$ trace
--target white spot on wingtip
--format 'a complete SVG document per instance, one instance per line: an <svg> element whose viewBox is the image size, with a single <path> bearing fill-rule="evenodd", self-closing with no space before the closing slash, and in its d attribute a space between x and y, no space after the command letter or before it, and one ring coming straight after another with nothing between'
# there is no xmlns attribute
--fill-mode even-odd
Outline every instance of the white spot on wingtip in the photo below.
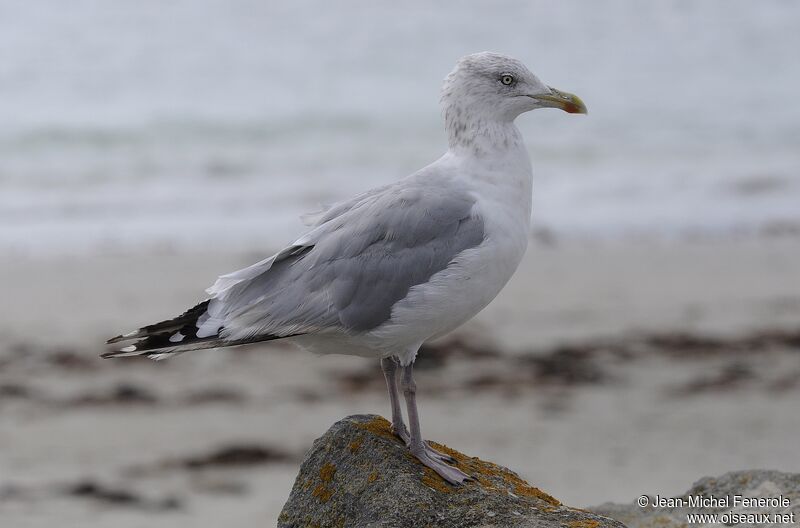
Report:
<svg viewBox="0 0 800 528"><path fill-rule="evenodd" d="M181 342L184 338L185 336L180 332L178 332L169 337L169 341L174 343Z"/></svg>
<svg viewBox="0 0 800 528"><path fill-rule="evenodd" d="M208 320L198 327L196 334L196 338L204 338L212 336L217 335L219 328L222 326L217 319L209 318Z"/></svg>
<svg viewBox="0 0 800 528"><path fill-rule="evenodd" d="M136 346L134 345L130 345L120 349L120 352L132 352L136 351Z"/></svg>

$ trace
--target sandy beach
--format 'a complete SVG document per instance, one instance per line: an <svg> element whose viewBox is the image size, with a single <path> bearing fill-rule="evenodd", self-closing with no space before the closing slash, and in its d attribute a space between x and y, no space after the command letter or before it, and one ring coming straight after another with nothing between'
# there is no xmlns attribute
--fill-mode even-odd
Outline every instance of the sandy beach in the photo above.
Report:
<svg viewBox="0 0 800 528"><path fill-rule="evenodd" d="M418 378L425 436L507 466L569 505L586 506L608 501L627 502L642 494L677 494L701 476L754 467L799 471L796 443L800 430L797 402L800 397L800 246L791 237L693 242L534 244L510 286L478 317L457 333L422 351ZM200 299L217 272L250 263L260 255L124 254L90 258L17 259L0 262L5 300L0 311L0 511L7 526L77 526L166 526L272 526L290 490L303 451L336 420L351 413L389 413L378 363L342 356L315 357L283 344L191 353L170 361L100 360L103 338L136 325L166 317Z"/></svg>

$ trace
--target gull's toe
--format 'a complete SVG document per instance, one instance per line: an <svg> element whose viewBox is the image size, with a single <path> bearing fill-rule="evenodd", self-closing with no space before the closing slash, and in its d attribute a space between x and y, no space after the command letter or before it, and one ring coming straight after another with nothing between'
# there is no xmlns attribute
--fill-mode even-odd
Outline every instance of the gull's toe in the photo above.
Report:
<svg viewBox="0 0 800 528"><path fill-rule="evenodd" d="M424 465L434 471L446 481L450 484L457 486L469 481L474 481L475 479L458 469L447 464L431 455L429 451L430 447L419 447L421 448L411 450L413 455Z"/></svg>

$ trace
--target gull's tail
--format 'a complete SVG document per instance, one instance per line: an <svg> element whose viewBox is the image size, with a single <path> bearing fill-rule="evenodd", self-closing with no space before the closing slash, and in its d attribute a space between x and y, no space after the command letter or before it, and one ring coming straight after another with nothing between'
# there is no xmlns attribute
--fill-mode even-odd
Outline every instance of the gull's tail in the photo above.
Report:
<svg viewBox="0 0 800 528"><path fill-rule="evenodd" d="M145 326L135 331L109 339L106 343L111 344L125 341L136 340L134 343L118 350L100 354L104 358L109 358L135 356L143 356L158 360L187 351L211 348L233 346L256 342L279 339L291 336L261 335L246 339L234 340L229 340L220 336L223 327L217 328L211 333L202 330L205 322L209 320L208 308L210 300L206 300L197 305L175 318Z"/></svg>

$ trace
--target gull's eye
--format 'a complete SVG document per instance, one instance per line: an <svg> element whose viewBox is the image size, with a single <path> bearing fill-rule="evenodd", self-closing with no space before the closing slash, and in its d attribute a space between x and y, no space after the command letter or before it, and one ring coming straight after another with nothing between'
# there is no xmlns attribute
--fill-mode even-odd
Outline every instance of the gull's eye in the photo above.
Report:
<svg viewBox="0 0 800 528"><path fill-rule="evenodd" d="M500 81L503 85L509 86L513 84L514 82L514 77L511 75L507 75L507 74L501 76Z"/></svg>

